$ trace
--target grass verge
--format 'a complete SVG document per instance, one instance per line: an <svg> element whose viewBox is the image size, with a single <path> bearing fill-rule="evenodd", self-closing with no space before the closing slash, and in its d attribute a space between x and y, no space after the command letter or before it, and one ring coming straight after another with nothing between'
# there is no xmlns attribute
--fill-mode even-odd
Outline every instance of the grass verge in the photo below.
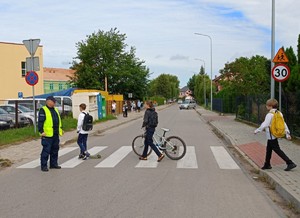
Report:
<svg viewBox="0 0 300 218"><path fill-rule="evenodd" d="M12 144L16 144L21 142L28 141L39 138L39 133L35 133L34 131L34 127L33 126L29 126L29 127L20 128L4 130L5 131L0 131L0 148L5 145ZM77 125L77 119L75 119L70 117L66 117L62 119L63 132L67 132L76 129ZM110 120L116 119L117 118L111 115L107 115L105 118L99 120L95 120L94 124L98 123L103 122Z"/></svg>

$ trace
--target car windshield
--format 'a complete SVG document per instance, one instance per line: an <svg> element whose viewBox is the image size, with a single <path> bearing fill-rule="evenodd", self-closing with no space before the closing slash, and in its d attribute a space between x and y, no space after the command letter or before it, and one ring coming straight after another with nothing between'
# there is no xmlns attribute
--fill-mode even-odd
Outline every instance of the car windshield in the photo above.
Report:
<svg viewBox="0 0 300 218"><path fill-rule="evenodd" d="M0 114L10 114L8 112L1 108L0 109Z"/></svg>
<svg viewBox="0 0 300 218"><path fill-rule="evenodd" d="M31 109L26 107L22 105L18 105L19 109L23 112L33 112L33 110L31 110Z"/></svg>
<svg viewBox="0 0 300 218"><path fill-rule="evenodd" d="M189 104L190 102L191 101L187 100L182 103L184 104Z"/></svg>

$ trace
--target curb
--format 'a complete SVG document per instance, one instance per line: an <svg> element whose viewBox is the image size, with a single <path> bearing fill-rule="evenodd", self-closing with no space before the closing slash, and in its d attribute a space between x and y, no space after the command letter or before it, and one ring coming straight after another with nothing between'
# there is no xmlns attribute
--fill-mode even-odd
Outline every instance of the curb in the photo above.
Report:
<svg viewBox="0 0 300 218"><path fill-rule="evenodd" d="M275 185L275 189L280 196L284 199L290 203L294 205L296 210L300 210L300 202L291 194L280 184L274 179L266 172L260 169L245 153L240 150L234 140L220 129L219 129L212 123L201 118L201 120L208 123L213 129L215 131L222 137L223 137L225 141L235 149L249 164L257 170L259 170L259 175L266 177L269 184L274 185ZM200 116L201 117L201 114L198 110L197 112Z"/></svg>

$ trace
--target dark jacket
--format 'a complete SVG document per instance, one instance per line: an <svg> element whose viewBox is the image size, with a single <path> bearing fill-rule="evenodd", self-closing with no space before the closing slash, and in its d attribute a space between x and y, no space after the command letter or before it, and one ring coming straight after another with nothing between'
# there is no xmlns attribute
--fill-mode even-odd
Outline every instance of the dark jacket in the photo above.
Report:
<svg viewBox="0 0 300 218"><path fill-rule="evenodd" d="M148 128L149 127L148 125L149 117L152 115L150 114L155 112L155 108L148 108L145 112L143 120L142 128L144 127Z"/></svg>

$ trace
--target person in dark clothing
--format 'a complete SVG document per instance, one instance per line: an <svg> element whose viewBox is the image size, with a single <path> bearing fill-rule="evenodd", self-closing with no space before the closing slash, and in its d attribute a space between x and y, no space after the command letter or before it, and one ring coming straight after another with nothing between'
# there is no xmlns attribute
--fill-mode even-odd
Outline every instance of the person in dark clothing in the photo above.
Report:
<svg viewBox="0 0 300 218"><path fill-rule="evenodd" d="M149 120L151 116L151 113L155 113L155 109L152 101L148 100L146 103L146 110L144 116L142 127L142 128L146 127L144 146L145 144L144 149L142 156L138 159L143 160L147 160L148 147L151 146L151 147L154 151L158 157L158 160L156 161L160 162L163 159L165 155L160 152L157 147L153 142L153 137L155 130L156 126L153 126L149 125Z"/></svg>
<svg viewBox="0 0 300 218"><path fill-rule="evenodd" d="M54 106L56 101L53 96L49 96L46 100L46 106L44 106L39 110L38 121L38 130L41 136L41 143L43 147L41 154L41 170L47 173L48 169L47 163L50 155L50 169L59 169L62 167L58 165L58 160L59 142L60 142L59 138L63 133L62 129L62 125L60 115L58 111Z"/></svg>

